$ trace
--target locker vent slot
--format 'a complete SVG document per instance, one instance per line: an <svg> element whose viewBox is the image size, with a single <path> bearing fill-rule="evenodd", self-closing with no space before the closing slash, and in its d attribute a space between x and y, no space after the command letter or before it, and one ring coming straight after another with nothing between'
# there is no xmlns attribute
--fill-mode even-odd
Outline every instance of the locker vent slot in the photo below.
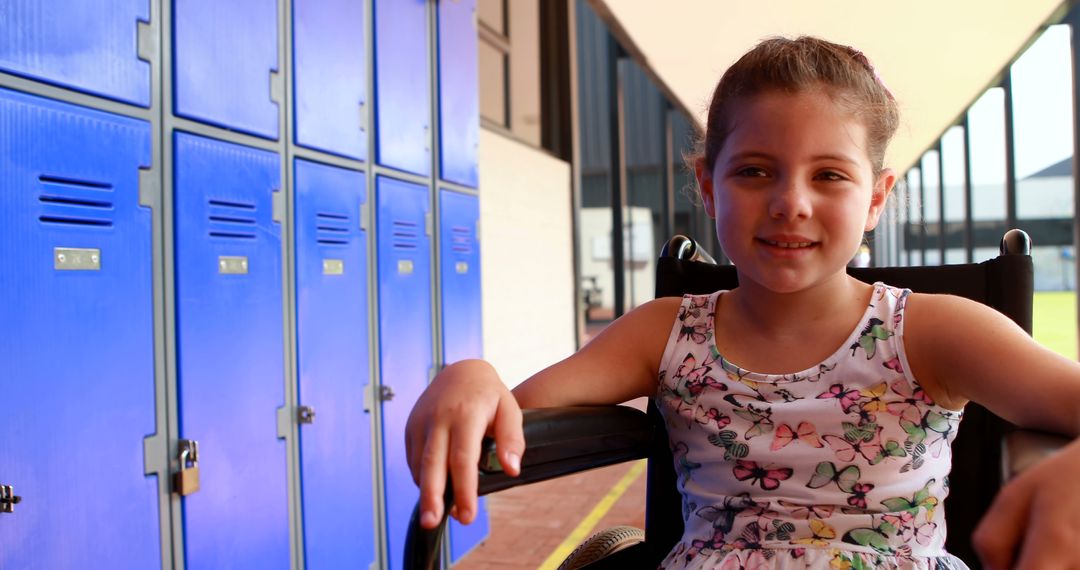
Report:
<svg viewBox="0 0 1080 570"><path fill-rule="evenodd" d="M55 216L40 216L39 219L42 223L87 226L110 227L113 225L113 221L107 220L80 218L74 218Z"/></svg>
<svg viewBox="0 0 1080 570"><path fill-rule="evenodd" d="M209 235L216 238L233 239L256 239L257 209L256 204L252 203L222 200L218 199L209 199L208 203L209 207L208 217L209 225Z"/></svg>
<svg viewBox="0 0 1080 570"><path fill-rule="evenodd" d="M465 227L455 226L451 228L451 251L456 253L469 254L473 253L474 238L472 229Z"/></svg>
<svg viewBox="0 0 1080 570"><path fill-rule="evenodd" d="M75 198L60 196L43 195L38 199L44 203L65 205L90 208L107 209L111 209L113 205L112 202L96 200L92 200Z"/></svg>
<svg viewBox="0 0 1080 570"><path fill-rule="evenodd" d="M320 212L316 214L316 227L317 243L325 245L347 245L351 239L350 232L350 217L344 214L329 212Z"/></svg>
<svg viewBox="0 0 1080 570"><path fill-rule="evenodd" d="M233 208L252 211L256 210L256 205L252 203L237 202L213 199L209 199L209 204L212 206L216 206L228 208Z"/></svg>
<svg viewBox="0 0 1080 570"><path fill-rule="evenodd" d="M86 188L98 190L110 191L114 190L112 184L93 181L81 180L45 175L39 175L39 181L45 184L65 186L80 188Z"/></svg>
<svg viewBox="0 0 1080 570"><path fill-rule="evenodd" d="M38 217L41 223L99 227L109 227L113 225L111 213L115 204L99 192L113 192L113 186L107 183L45 175L37 177L44 187L38 201L48 210ZM86 197L87 191L95 192L93 196Z"/></svg>
<svg viewBox="0 0 1080 570"><path fill-rule="evenodd" d="M392 222L392 248L404 250L416 250L419 245L420 233L422 229L418 223L408 221L396 220Z"/></svg>

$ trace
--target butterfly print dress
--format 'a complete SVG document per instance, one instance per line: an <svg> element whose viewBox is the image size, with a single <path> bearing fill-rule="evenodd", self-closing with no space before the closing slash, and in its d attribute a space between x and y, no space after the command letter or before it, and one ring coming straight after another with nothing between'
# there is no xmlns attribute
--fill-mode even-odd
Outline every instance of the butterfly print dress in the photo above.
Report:
<svg viewBox="0 0 1080 570"><path fill-rule="evenodd" d="M724 359L714 343L713 316L720 293L684 297L662 360L656 401L666 422L683 502L684 536L662 563L661 568L782 569L822 568L967 569L963 562L944 551L945 528L942 502L947 494L952 442L962 413L936 406L910 374L903 347L903 308L910 292L876 283L864 316L846 341L824 362L798 373L779 375L750 372Z"/></svg>

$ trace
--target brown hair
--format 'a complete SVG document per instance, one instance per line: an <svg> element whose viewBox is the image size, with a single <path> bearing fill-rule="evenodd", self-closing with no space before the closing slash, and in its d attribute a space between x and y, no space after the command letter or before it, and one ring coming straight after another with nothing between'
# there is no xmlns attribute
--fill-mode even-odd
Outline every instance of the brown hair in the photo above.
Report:
<svg viewBox="0 0 1080 570"><path fill-rule="evenodd" d="M856 49L812 37L804 36L796 39L772 38L763 41L743 56L724 73L716 87L710 103L705 133L694 154L687 159L691 167L696 160L703 158L706 171L711 172L723 144L733 128L732 121L735 102L764 92L781 91L793 94L816 88L823 89L836 102L846 107L863 122L868 134L868 151L875 177L883 170L885 151L899 124L899 110L894 98L878 77L868 59Z"/></svg>

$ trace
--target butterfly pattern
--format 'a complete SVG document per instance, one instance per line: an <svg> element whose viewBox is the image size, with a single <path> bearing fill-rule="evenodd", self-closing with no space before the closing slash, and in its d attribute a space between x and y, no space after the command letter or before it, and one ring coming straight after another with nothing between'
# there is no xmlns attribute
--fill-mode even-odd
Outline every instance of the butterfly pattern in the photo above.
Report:
<svg viewBox="0 0 1080 570"><path fill-rule="evenodd" d="M877 283L864 316L830 358L804 371L786 374L759 374L726 359L715 344L714 323L716 301L723 292L683 298L658 377L657 403L666 422L675 460L678 487L683 496L684 537L662 562L661 568L820 568L966 569L962 562L944 551L945 523L942 502L946 495L950 447L963 413L938 407L911 375L903 351L903 310L910 292Z"/></svg>

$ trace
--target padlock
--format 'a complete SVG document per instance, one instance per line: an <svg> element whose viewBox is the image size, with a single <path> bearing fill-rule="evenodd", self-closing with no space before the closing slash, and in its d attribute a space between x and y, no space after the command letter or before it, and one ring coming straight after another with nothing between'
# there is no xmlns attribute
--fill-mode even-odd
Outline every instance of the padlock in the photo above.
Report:
<svg viewBox="0 0 1080 570"><path fill-rule="evenodd" d="M176 492L181 496L188 496L198 491L200 487L199 472L198 466L194 466L181 470L174 475L174 487Z"/></svg>
<svg viewBox="0 0 1080 570"><path fill-rule="evenodd" d="M198 442L193 440L179 440L179 462L180 470L174 474L174 490L181 496L188 496L198 491L200 487L198 460Z"/></svg>

